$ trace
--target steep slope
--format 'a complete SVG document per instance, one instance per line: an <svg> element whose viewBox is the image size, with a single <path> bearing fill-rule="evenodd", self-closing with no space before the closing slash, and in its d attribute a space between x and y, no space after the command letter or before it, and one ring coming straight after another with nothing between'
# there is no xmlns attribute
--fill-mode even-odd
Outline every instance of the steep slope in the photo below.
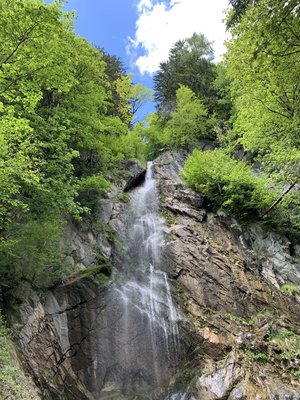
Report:
<svg viewBox="0 0 300 400"><path fill-rule="evenodd" d="M153 162L153 178L148 174L148 183L130 192L137 184L141 184L145 172L133 162L125 166L127 184L123 179L101 203L101 211L95 220L79 224L70 221L66 233L66 261L76 272L47 293L37 295L26 283L11 295L15 302L6 305L11 326L19 327L18 344L24 357L41 389L43 399L98 399L219 400L300 399L299 373L298 369L300 340L300 307L298 294L283 293L278 289L285 283L300 284L299 245L258 226L242 227L224 214L215 215L210 212L208 199L195 194L184 186L179 174L185 158L175 153L166 153ZM165 222L157 215L158 205ZM157 193L161 200L157 204Z"/></svg>
<svg viewBox="0 0 300 400"><path fill-rule="evenodd" d="M186 312L194 325L194 333L188 332L193 339L192 349L186 369L178 379L177 388L170 399L203 399L207 400L216 399L300 399L299 373L298 369L300 341L299 331L300 311L299 296L281 292L278 287L284 283L299 284L300 271L299 256L299 244L291 242L286 238L255 225L245 228L240 227L236 222L223 214L217 215L210 213L207 199L195 194L183 186L179 173L184 161L183 157L175 153L162 155L155 162L155 173L159 180L162 211L170 225L169 244L165 253L165 261L173 272L173 277L184 300Z"/></svg>

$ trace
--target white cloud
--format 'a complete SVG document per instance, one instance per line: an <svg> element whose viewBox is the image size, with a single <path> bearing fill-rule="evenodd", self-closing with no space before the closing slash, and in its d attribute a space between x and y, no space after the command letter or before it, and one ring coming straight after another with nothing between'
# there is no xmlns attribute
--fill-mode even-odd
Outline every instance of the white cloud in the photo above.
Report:
<svg viewBox="0 0 300 400"><path fill-rule="evenodd" d="M137 6L138 12L140 13L144 11L145 10L150 10L153 6L153 4L151 0L140 0Z"/></svg>
<svg viewBox="0 0 300 400"><path fill-rule="evenodd" d="M219 60L221 56L225 51L223 43L225 39L225 25L222 21L225 16L223 11L228 5L228 0L166 0L162 1L152 0L140 0L137 5L138 17L136 24L136 32L134 38L129 38L129 44L127 47L128 54L130 54L141 73L147 73L151 74L157 70L160 62L167 60L169 51L172 46L176 41L190 37L194 32L199 33L203 33L213 44L215 55L215 59Z"/></svg>

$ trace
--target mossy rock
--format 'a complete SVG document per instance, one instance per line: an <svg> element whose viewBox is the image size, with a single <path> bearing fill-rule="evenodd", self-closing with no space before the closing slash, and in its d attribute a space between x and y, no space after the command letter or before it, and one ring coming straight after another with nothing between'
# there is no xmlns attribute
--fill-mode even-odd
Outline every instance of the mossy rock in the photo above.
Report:
<svg viewBox="0 0 300 400"><path fill-rule="evenodd" d="M101 265L91 267L74 273L63 280L62 285L63 286L67 286L83 279L91 279L102 284L106 283L109 279L111 275L111 271L112 267L108 260L105 260L107 261L100 264Z"/></svg>

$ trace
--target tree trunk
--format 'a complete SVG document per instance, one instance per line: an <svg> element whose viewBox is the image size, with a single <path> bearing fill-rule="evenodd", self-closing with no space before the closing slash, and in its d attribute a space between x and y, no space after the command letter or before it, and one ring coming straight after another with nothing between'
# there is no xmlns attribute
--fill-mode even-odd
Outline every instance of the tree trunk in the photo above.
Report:
<svg viewBox="0 0 300 400"><path fill-rule="evenodd" d="M261 219L274 209L283 199L295 186L298 183L296 182L292 184L291 184L289 188L284 192L283 193L262 215L260 215L260 219Z"/></svg>

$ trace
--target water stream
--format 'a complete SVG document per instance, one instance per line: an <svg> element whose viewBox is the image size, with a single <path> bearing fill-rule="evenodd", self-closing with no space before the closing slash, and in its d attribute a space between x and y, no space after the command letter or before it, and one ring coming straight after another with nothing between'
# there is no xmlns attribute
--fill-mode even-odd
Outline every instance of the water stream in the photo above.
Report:
<svg viewBox="0 0 300 400"><path fill-rule="evenodd" d="M166 272L162 271L162 264L161 255L164 244L164 233L167 229L163 219L159 214L158 194L155 180L153 176L153 164L149 161L144 184L135 190L130 202L126 241L127 253L126 267L120 283L116 287L123 307L122 328L122 340L126 363L125 368L130 369L139 362L139 358L144 357L150 365L146 366L149 372L153 366L152 378L154 386L160 386L164 378L164 370L169 365L176 363L176 357L180 349L178 325L179 315L173 302L169 280ZM141 332L142 327L142 337L136 341L132 340L133 332Z"/></svg>
<svg viewBox="0 0 300 400"><path fill-rule="evenodd" d="M142 392L142 398L161 399L164 392L178 369L181 349L179 335L178 323L181 318L173 301L172 290L169 279L164 269L162 253L164 246L166 227L163 219L159 213L158 192L155 180L153 176L153 165L149 162L144 184L133 190L131 194L126 222L126 229L121 229L119 236L122 248L118 263L118 267L113 277L111 284L99 298L97 322L95 327L96 355L92 363L93 367L86 382L98 399L106 398L109 393L121 393L130 397Z"/></svg>

